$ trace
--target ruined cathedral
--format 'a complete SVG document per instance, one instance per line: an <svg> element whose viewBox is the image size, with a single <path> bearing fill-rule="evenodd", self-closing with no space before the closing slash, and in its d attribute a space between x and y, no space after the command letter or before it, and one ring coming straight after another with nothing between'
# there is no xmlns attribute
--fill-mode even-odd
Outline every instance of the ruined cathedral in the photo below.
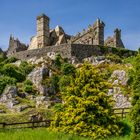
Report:
<svg viewBox="0 0 140 140"><path fill-rule="evenodd" d="M114 30L114 34L112 37L108 37L105 41L104 38L104 31L105 25L103 21L102 21L98 18L94 24L87 27L87 29L83 29L83 31L78 33L74 36L69 35L64 31L62 27L58 26L57 25L55 29L50 29L50 18L44 14L42 14L36 18L37 26L37 31L36 35L31 38L29 46L22 43L17 39L14 39L14 37L10 36L9 47L7 52L7 56L16 55L17 53L19 57L21 53L21 55L23 54L29 58L34 56L36 52L34 51L43 53L54 52L62 54L65 56L78 55L80 55L76 53L80 53L84 55L89 56L88 53L94 52L94 50L97 54L99 50L97 46L103 47L107 47L124 48L124 45L121 38L121 30L117 28Z"/></svg>

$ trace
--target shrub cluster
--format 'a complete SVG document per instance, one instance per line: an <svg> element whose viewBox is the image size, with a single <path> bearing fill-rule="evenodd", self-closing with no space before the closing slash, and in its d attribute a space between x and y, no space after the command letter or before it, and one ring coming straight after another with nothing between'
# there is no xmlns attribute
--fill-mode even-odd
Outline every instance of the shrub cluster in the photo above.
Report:
<svg viewBox="0 0 140 140"><path fill-rule="evenodd" d="M63 104L59 104L55 106L55 116L50 128L51 130L55 131L59 131L67 133L76 134L83 136L88 136L93 138L96 139L104 138L108 136L115 135L119 135L121 132L119 121L112 111L113 102L111 98L112 97L107 96L107 89L108 89L110 85L105 81L106 77L102 70L93 66L89 64L84 64L81 68L77 69L75 77L71 77L70 83L66 84L65 88L61 91L62 101L63 99ZM65 79L64 76L62 81L65 81L66 77ZM66 82L61 82L64 83Z"/></svg>
<svg viewBox="0 0 140 140"><path fill-rule="evenodd" d="M130 73L130 76L131 80L129 80L129 84L131 85L132 91L132 109L130 115L131 120L133 124L132 136L131 139L134 140L140 140L140 54L138 54L135 58L135 63L133 63L133 68Z"/></svg>
<svg viewBox="0 0 140 140"><path fill-rule="evenodd" d="M21 62L20 66L19 67L14 64L15 61L16 63L17 59L13 57L9 58L7 58L3 55L0 55L0 93L1 95L3 91L7 85L16 85L16 83L25 81L26 79L27 74L29 74L32 70L34 67L34 66L26 62ZM29 87L27 87L28 89L29 91Z"/></svg>

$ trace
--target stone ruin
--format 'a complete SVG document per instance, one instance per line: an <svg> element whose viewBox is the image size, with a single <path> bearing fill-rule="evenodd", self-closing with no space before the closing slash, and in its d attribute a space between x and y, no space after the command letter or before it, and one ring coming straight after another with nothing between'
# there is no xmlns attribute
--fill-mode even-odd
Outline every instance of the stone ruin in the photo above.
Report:
<svg viewBox="0 0 140 140"><path fill-rule="evenodd" d="M112 37L108 37L105 41L105 46L116 47L120 47L125 48L123 43L121 39L121 30L117 28L117 29L114 30L114 36Z"/></svg>
<svg viewBox="0 0 140 140"><path fill-rule="evenodd" d="M96 50L95 53L97 52L98 53L99 52L97 46L105 47L104 46L119 48L124 48L124 45L121 39L121 30L117 28L114 32L114 36L107 38L104 42L104 29L105 25L103 21L102 21L98 18L94 24L93 25L89 25L87 29L85 31L85 29L80 33L74 36L71 36L65 33L62 27L58 26L57 25L55 29L50 29L50 18L44 14L41 15L36 18L37 22L37 34L31 38L29 46L26 45L22 43L17 39L15 40L11 35L9 43L9 47L7 51L7 56L16 56L17 52L19 57L20 56L19 52L21 52L21 54L27 54L26 58L27 57L28 57L30 52L30 54L34 53L34 50L39 51L36 49L41 49L46 48L45 51L46 49L47 53L51 50L53 50L53 53L60 53L65 52L65 57L71 50L72 52L72 53L76 55L78 50L74 50L77 52L75 53L72 47L67 47L72 45L74 45L73 44L77 46L76 49L80 48L79 49L78 52L79 54L83 54L82 50L86 52L84 52L85 58L90 55L86 54L89 53L88 46L85 50L85 48L81 48L82 46L86 47L86 45L90 45L96 48L93 48L93 51ZM67 50L63 50L63 45L67 46L64 48ZM25 52L25 53L22 52L26 51ZM58 50L57 48L58 45Z"/></svg>
<svg viewBox="0 0 140 140"><path fill-rule="evenodd" d="M16 53L22 51L24 51L28 49L28 46L23 43L21 43L18 39L14 39L14 38L11 34L9 42L9 47L7 51L7 56L11 56Z"/></svg>
<svg viewBox="0 0 140 140"><path fill-rule="evenodd" d="M95 45L99 45L104 46L104 29L105 25L103 21L102 21L98 18L94 24L92 25L94 26L89 26L87 30L84 29L83 32L79 33L74 37L71 39L71 43L76 44L82 44Z"/></svg>
<svg viewBox="0 0 140 140"><path fill-rule="evenodd" d="M42 48L47 46L58 45L66 43L68 43L68 39L69 41L71 36L67 35L64 31L62 27L58 26L57 25L55 29L50 29L49 23L50 19L45 15L43 14L37 17L37 35L31 38L30 44L28 50Z"/></svg>

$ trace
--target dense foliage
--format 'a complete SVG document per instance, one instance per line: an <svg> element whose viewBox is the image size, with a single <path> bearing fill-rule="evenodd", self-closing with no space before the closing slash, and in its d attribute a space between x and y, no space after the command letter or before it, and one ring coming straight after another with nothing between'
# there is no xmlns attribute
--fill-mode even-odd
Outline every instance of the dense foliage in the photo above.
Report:
<svg viewBox="0 0 140 140"><path fill-rule="evenodd" d="M140 54L138 54L136 58L135 56L135 62L133 64L133 69L131 71L130 76L130 80L129 80L132 90L132 106L133 106L130 114L131 120L133 124L132 140L140 140Z"/></svg>
<svg viewBox="0 0 140 140"><path fill-rule="evenodd" d="M34 66L26 62L20 62L22 63L18 66L15 64L13 63L17 61L17 59L13 57L9 58L7 58L4 54L0 54L0 93L1 95L6 86L11 85L15 85L20 82L21 83L25 81L26 79L27 74L29 74L32 70L34 67ZM25 85L26 88L25 91L29 91L30 90L31 92L31 85Z"/></svg>
<svg viewBox="0 0 140 140"><path fill-rule="evenodd" d="M2 76L1 78L0 76L0 94L1 94L7 85L16 85L16 79L6 76Z"/></svg>
<svg viewBox="0 0 140 140"><path fill-rule="evenodd" d="M122 63L122 59L119 55L111 54L107 54L106 57L106 59L111 60L111 62L120 63Z"/></svg>
<svg viewBox="0 0 140 140"><path fill-rule="evenodd" d="M111 135L119 135L121 129L119 128L119 124L115 115L113 114L112 109L113 102L112 100L107 94L108 87L111 86L105 81L106 77L101 68L100 69L92 66L93 65L88 64L84 64L81 68L77 69L76 74L70 82L63 90L61 93L63 102L64 104L59 105L57 106L58 110L56 111L54 119L51 125L51 129L55 131L59 131L67 133L77 134L83 136L87 136L91 137L95 139L104 138Z"/></svg>
<svg viewBox="0 0 140 140"><path fill-rule="evenodd" d="M57 55L51 66L52 70L52 74L51 77L48 77L48 75L45 79L44 77L43 84L46 85L52 89L53 93L55 93L59 94L59 92L69 84L71 77L74 77L75 75L76 69L73 64L68 63L67 59L63 59L60 55Z"/></svg>

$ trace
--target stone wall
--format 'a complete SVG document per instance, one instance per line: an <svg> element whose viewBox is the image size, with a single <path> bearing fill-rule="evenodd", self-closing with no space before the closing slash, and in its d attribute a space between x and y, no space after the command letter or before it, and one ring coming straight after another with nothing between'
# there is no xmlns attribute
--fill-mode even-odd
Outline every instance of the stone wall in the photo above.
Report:
<svg viewBox="0 0 140 140"><path fill-rule="evenodd" d="M82 61L82 59L89 57L93 55L102 55L100 48L100 47L94 45L90 45L76 44L72 44L71 47L71 53L72 57L76 57L79 61Z"/></svg>
<svg viewBox="0 0 140 140"><path fill-rule="evenodd" d="M133 51L125 49L110 47L106 47L94 45L76 44L62 44L64 45L54 46L47 46L43 48L31 50L29 50L18 52L17 53L12 56L14 56L19 59L25 60L30 59L34 57L38 57L39 58L43 56L49 56L57 54L59 54L64 58L70 58L74 57L75 58L81 62L82 62L83 59L88 57L108 54L111 53L116 54L122 57L122 56L126 57L131 56L136 54L136 51Z"/></svg>
<svg viewBox="0 0 140 140"><path fill-rule="evenodd" d="M85 58L90 57L94 55L94 56L103 55L110 54L110 53L118 55L121 57L124 56L124 57L128 57L136 54L138 52L134 51L121 48L108 47L93 45L77 44L72 44L71 47L71 55L72 57L76 57L79 61L81 61Z"/></svg>
<svg viewBox="0 0 140 140"><path fill-rule="evenodd" d="M71 48L69 44L62 44L64 45L54 46L47 46L42 48L31 50L22 51L17 53L12 56L14 56L19 59L24 60L30 59L34 57L36 57L40 58L40 57L49 55L54 54L59 54L65 58L70 58L71 56Z"/></svg>

